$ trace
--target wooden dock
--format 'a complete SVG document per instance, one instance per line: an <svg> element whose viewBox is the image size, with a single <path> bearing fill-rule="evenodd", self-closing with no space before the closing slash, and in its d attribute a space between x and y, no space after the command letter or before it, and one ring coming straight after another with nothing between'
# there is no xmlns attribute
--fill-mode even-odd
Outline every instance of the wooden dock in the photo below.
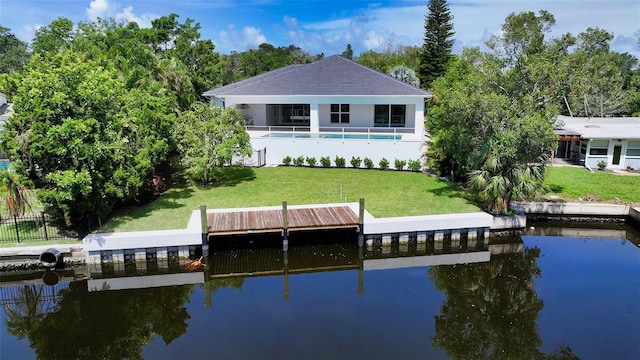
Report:
<svg viewBox="0 0 640 360"><path fill-rule="evenodd" d="M280 233L283 229L283 209L263 210L251 210L235 211L231 208L230 211L207 213L208 236L212 236L245 234L252 233ZM297 208L284 209L287 213L287 227L289 232L294 231L328 229L358 228L359 222L359 216L348 206L327 206L329 207Z"/></svg>

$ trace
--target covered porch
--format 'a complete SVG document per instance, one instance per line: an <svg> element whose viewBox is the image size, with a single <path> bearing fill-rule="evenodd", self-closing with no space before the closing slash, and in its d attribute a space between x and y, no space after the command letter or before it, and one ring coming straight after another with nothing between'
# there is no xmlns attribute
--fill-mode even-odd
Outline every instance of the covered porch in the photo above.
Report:
<svg viewBox="0 0 640 360"><path fill-rule="evenodd" d="M231 103L227 102L224 106L232 106L244 117L247 128L251 133L256 131L263 132L259 135L271 134L290 133L292 137L298 134L308 133L312 134L331 133L350 134L354 133L371 135L380 134L412 134L421 137L424 133L424 103L421 99L415 103L393 103L387 99L380 99L380 103L366 103L360 99L331 99L337 102L319 102L263 103L253 102Z"/></svg>

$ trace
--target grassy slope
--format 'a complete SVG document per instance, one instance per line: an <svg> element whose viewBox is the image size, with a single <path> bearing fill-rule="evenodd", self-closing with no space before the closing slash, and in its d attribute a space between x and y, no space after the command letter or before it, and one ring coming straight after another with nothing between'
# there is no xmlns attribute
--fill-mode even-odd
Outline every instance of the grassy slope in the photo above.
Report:
<svg viewBox="0 0 640 360"><path fill-rule="evenodd" d="M365 207L373 216L381 217L470 212L481 210L465 197L464 193L453 188L447 183L420 173L372 170L281 167L268 168L238 168L228 169L231 173L226 182L212 187L174 187L154 202L145 206L124 209L116 214L100 231L123 231L184 228L192 211L202 204L210 208L224 208L262 206L279 206L285 199L290 205L316 203L358 202L359 197L365 197ZM341 202L340 191L341 184L343 198Z"/></svg>
<svg viewBox="0 0 640 360"><path fill-rule="evenodd" d="M630 203L640 204L640 176L632 176L618 175L607 172L601 172L597 171L592 173L583 168L577 167L549 167L545 181L545 186L549 189L550 193L566 199L600 201Z"/></svg>

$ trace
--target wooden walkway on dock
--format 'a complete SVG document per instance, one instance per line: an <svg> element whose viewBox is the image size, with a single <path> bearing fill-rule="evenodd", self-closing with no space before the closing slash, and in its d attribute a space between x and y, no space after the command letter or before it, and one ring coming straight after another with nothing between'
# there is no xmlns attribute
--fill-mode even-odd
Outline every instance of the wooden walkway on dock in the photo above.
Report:
<svg viewBox="0 0 640 360"><path fill-rule="evenodd" d="M283 231L283 209L275 209L271 210L249 210L207 213L208 236L225 235L232 235L252 233L277 233ZM328 207L302 208L291 208L287 209L288 219L288 231L348 228L354 228L358 226L359 220L358 215L348 206L332 206Z"/></svg>

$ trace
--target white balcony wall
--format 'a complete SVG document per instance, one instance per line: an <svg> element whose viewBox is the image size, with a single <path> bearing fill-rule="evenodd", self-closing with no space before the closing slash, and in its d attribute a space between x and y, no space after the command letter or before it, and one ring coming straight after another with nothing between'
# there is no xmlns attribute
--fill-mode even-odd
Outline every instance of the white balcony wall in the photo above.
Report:
<svg viewBox="0 0 640 360"><path fill-rule="evenodd" d="M420 136L424 133L424 98L419 96L314 96L306 95L302 96L291 95L287 96L227 96L224 101L226 107L235 107L240 104L247 104L248 108L239 110L246 118L252 118L254 126L266 126L266 109L265 104L310 104L312 109L316 106L318 110L317 117L312 116L310 127L312 131L320 127L334 126L343 127L373 127L374 104L402 104L407 105L405 127L415 129L414 134ZM330 124L330 104L350 104L353 120L348 124Z"/></svg>
<svg viewBox="0 0 640 360"><path fill-rule="evenodd" d="M337 139L291 138L280 138L252 137L251 142L253 149L266 149L266 165L277 165L282 164L282 159L287 156L296 157L300 156L309 157L315 157L319 164L320 157L329 156L334 167L334 160L336 156L345 157L346 167L350 167L350 159L354 156L363 159L367 157L371 159L377 169L379 161L384 157L389 160L390 168L393 168L395 159L404 160L416 160L422 157L424 141L362 140Z"/></svg>

